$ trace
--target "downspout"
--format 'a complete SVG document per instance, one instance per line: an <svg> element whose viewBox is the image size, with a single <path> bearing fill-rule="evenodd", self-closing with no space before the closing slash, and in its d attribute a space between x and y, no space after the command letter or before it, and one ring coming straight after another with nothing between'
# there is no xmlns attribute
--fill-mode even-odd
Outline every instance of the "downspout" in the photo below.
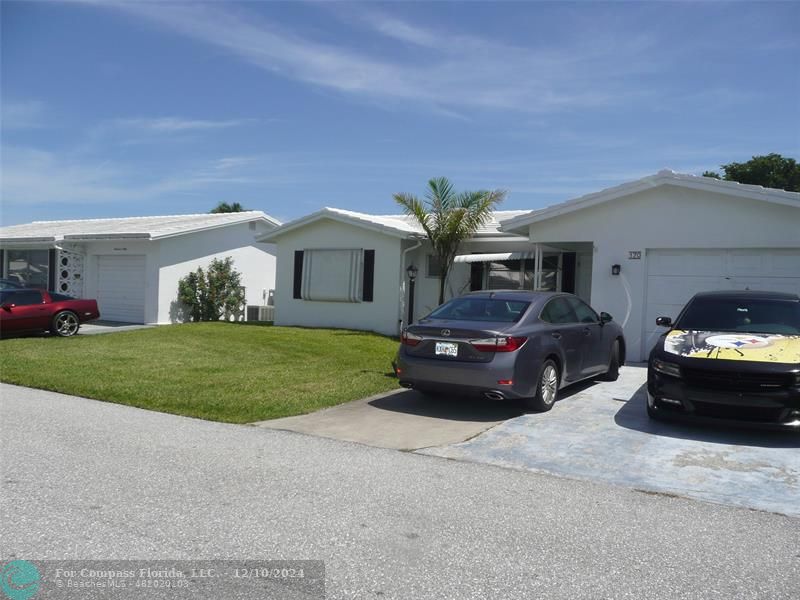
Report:
<svg viewBox="0 0 800 600"><path fill-rule="evenodd" d="M405 292L404 283L406 272L406 261L407 255L410 251L418 249L423 244L424 240L423 238L418 238L416 245L409 247L402 251L401 256L399 287L400 296L398 326L398 335L402 332L405 315L404 315L406 303L405 300Z"/></svg>

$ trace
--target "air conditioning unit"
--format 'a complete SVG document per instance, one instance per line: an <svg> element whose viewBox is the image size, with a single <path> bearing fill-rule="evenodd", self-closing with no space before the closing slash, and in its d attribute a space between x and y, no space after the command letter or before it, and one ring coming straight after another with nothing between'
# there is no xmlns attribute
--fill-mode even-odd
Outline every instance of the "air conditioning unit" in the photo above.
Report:
<svg viewBox="0 0 800 600"><path fill-rule="evenodd" d="M249 321L274 321L274 306L247 305L246 320Z"/></svg>

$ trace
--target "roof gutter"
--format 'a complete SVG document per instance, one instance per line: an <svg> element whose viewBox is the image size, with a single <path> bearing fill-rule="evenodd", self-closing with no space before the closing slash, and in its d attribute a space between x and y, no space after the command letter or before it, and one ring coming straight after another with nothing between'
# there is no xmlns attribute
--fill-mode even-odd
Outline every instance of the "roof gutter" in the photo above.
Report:
<svg viewBox="0 0 800 600"><path fill-rule="evenodd" d="M406 296L404 284L406 269L406 262L408 253L421 247L426 238L411 238L416 240L416 244L402 251L401 255L400 268L399 290L400 294L398 326L398 335L402 332L404 321L405 305L406 307L405 296Z"/></svg>

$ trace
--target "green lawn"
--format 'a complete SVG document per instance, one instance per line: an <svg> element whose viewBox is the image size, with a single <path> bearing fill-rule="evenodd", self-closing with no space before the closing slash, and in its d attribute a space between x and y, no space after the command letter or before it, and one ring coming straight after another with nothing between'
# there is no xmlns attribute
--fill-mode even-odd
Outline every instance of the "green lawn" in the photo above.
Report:
<svg viewBox="0 0 800 600"><path fill-rule="evenodd" d="M397 383L392 374L391 361L397 347L397 341L380 335L354 331L261 326L227 323L193 323L127 332L69 338L41 337L0 340L0 378L3 382L44 389L165 412L225 422L244 423L306 413L395 388Z"/></svg>

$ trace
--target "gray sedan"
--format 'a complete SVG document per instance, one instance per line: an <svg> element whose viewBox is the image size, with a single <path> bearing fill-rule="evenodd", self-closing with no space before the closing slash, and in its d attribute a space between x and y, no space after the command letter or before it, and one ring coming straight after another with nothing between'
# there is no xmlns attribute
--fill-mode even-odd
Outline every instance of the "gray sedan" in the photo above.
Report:
<svg viewBox="0 0 800 600"><path fill-rule="evenodd" d="M477 394L493 400L522 399L531 410L546 411L552 408L561 387L586 379L600 376L608 380L615 380L625 359L625 342L621 327L606 313L597 313L579 297L564 293L520 291L484 291L472 293L450 300L404 331L394 367L401 386L427 393L446 392Z"/></svg>

